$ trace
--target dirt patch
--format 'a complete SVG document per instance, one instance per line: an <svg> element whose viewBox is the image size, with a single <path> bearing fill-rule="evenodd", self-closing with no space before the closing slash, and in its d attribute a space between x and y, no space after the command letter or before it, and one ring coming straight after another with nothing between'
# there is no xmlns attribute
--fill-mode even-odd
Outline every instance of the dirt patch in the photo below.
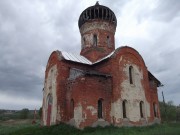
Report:
<svg viewBox="0 0 180 135"><path fill-rule="evenodd" d="M26 124L31 124L32 123L32 119L23 119L25 120L19 119L15 120L11 119L10 120L4 121L0 121L0 125L13 125Z"/></svg>

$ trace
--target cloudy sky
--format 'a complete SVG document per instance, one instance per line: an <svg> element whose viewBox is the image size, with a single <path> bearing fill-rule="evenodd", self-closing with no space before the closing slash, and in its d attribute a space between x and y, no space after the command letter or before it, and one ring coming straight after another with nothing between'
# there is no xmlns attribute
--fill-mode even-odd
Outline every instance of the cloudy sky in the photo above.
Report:
<svg viewBox="0 0 180 135"><path fill-rule="evenodd" d="M80 36L78 26L78 21L80 13L86 8L95 4L96 0L43 0L0 0L0 109L18 109L27 108L32 109L36 108L39 109L42 104L42 93L44 78L44 73L48 58L52 51L57 50L79 53L80 49ZM116 38L116 48L122 46L127 45L136 49L143 57L148 68L164 85L164 87L159 88L159 99L162 100L161 92L163 91L165 96L166 101L172 100L176 105L180 104L180 61L179 63L180 55L180 0L106 0L102 0L98 2L112 9L116 15L118 21L115 38Z"/></svg>

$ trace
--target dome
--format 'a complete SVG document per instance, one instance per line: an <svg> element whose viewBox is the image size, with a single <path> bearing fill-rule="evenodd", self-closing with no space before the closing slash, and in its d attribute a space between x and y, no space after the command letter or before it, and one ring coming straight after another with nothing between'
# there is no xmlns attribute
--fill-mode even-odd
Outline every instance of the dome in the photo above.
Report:
<svg viewBox="0 0 180 135"><path fill-rule="evenodd" d="M101 20L105 20L115 24L116 27L117 23L117 20L115 15L113 11L107 7L102 5L99 5L98 1L94 6L89 7L82 12L79 18L78 24L79 26L79 28L85 23L89 21L90 20L100 19Z"/></svg>

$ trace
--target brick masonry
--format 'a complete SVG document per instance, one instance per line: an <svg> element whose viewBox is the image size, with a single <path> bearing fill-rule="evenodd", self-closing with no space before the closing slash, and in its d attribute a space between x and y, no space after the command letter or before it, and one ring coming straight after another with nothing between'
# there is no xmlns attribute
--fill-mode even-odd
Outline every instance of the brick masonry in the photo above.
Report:
<svg viewBox="0 0 180 135"><path fill-rule="evenodd" d="M112 56L97 63L91 65L65 60L60 51L54 51L50 56L46 67L45 76L43 96L43 110L42 121L43 125L47 125L47 119L50 115L50 125L57 124L61 122L67 123L73 125L78 128L83 128L87 126L96 126L100 125L103 126L111 124L118 126L148 125L160 122L160 114L158 101L157 88L159 82L156 78L150 79L147 68L143 59L139 53L133 48L126 46L115 49L114 36L116 28L115 24L101 19L92 20L90 20L83 24L80 28L82 47L80 54L93 62L95 62L103 58L115 50ZM52 99L52 110L50 114L48 112L48 106L50 103L49 99ZM71 70L74 69L79 69L78 73L72 75ZM131 78L129 73L129 67L133 67L132 76ZM97 35L97 45L94 45L94 35ZM87 71L94 73L93 74L82 72ZM130 78L132 79L133 83L130 83ZM75 77L70 79L70 75ZM125 101L125 110L123 105ZM126 114L124 118L124 109ZM140 104L142 102L142 107Z"/></svg>

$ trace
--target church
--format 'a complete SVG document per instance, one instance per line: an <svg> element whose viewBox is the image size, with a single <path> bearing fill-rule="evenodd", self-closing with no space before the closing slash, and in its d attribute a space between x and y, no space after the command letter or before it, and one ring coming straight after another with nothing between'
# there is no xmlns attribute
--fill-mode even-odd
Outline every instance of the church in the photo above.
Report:
<svg viewBox="0 0 180 135"><path fill-rule="evenodd" d="M57 50L57 51L52 52L48 60L46 68L43 92L42 119L42 124L46 126L57 124L61 122L69 124L81 129L88 126L94 127L111 125L118 126L141 126L150 125L156 123L160 123L161 120L158 99L157 88L163 84L148 70L142 57L136 50L128 46L122 46L116 49L115 48L115 36L117 21L115 14L111 9L105 6L101 5L97 2L96 4L85 9L80 15L78 23L79 29L81 36L81 50L80 54L74 54Z"/></svg>

